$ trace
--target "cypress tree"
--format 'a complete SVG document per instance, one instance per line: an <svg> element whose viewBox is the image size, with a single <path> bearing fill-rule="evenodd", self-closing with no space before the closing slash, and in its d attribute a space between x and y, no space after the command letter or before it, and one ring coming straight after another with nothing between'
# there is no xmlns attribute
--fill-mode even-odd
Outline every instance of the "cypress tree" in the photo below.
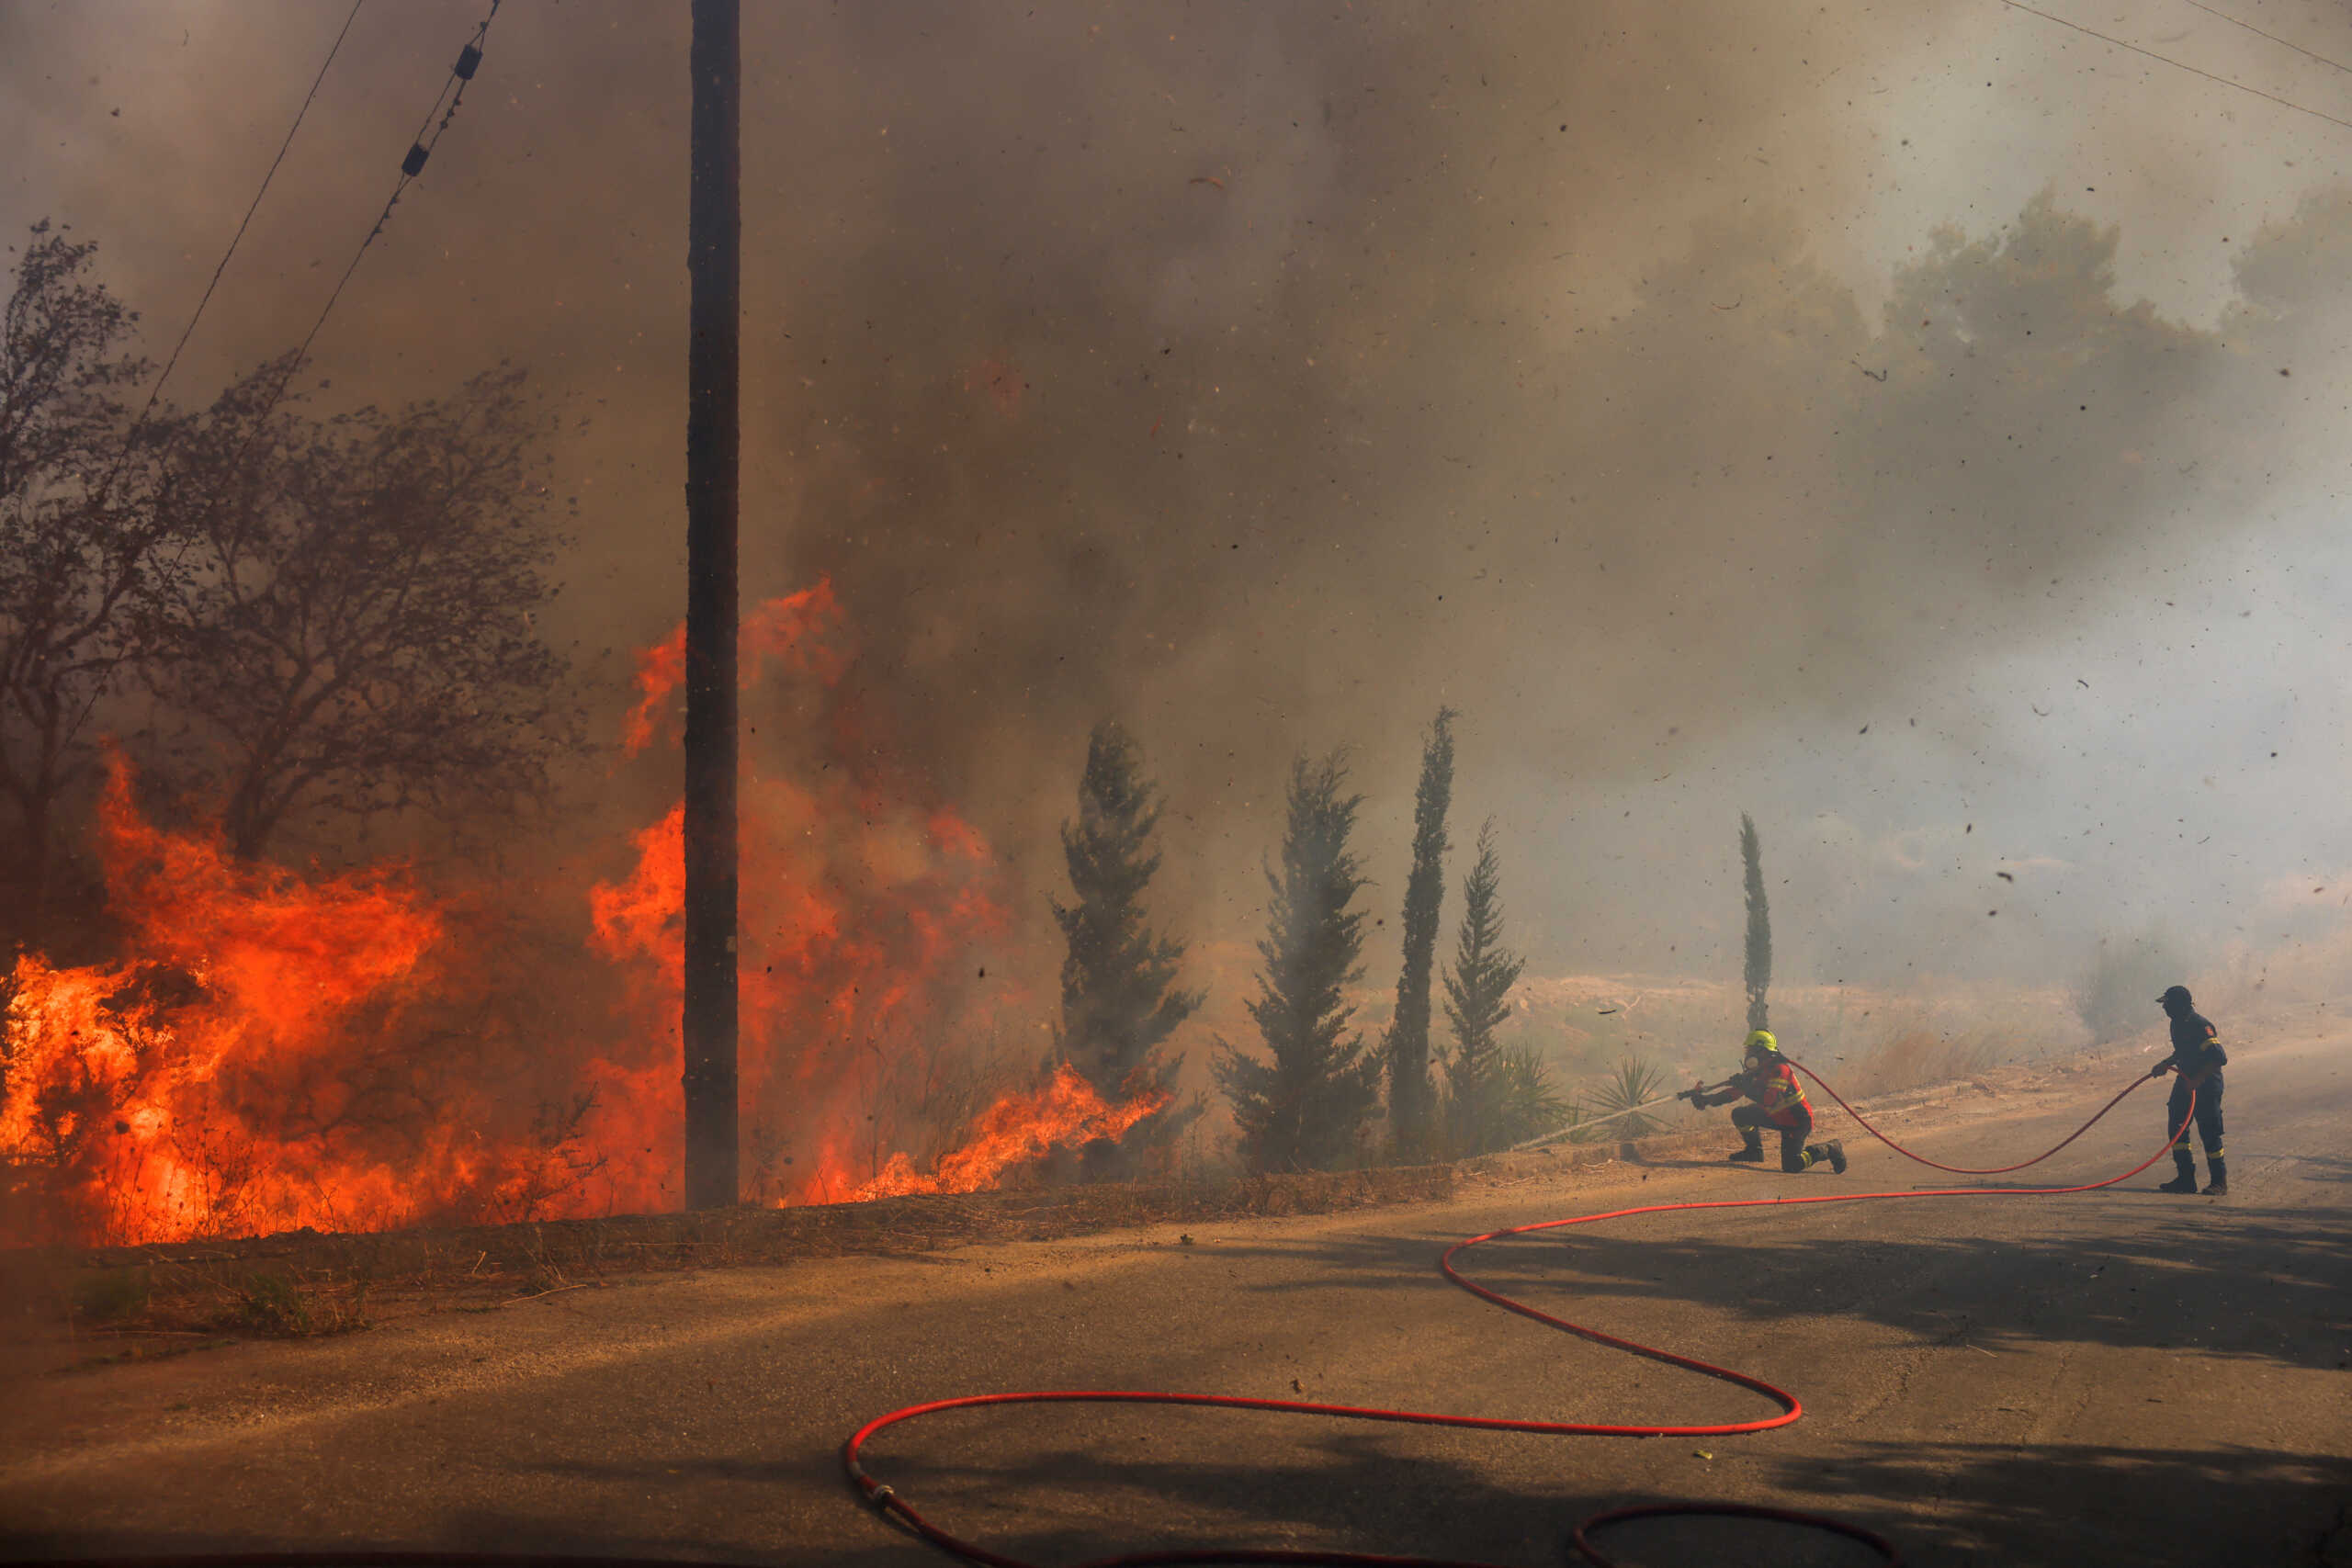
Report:
<svg viewBox="0 0 2352 1568"><path fill-rule="evenodd" d="M1523 960L1504 949L1498 863L1491 818L1479 830L1476 861L1464 886L1464 910L1453 970L1445 977L1446 1014L1456 1043L1448 1062L1450 1122L1457 1148L1472 1153L1489 1146L1498 1131L1498 1104L1505 1085L1498 1032L1509 1014L1508 996L1523 966Z"/></svg>
<svg viewBox="0 0 2352 1568"><path fill-rule="evenodd" d="M1078 791L1079 816L1060 829L1074 903L1049 902L1068 945L1061 973L1062 1008L1057 1051L1105 1096L1122 1097L1149 1090L1171 1092L1182 1059L1163 1059L1159 1047L1201 1005L1202 994L1176 987L1184 946L1148 928L1141 897L1162 861L1153 840L1161 807L1153 784L1143 773L1140 749L1120 726L1109 721L1093 728ZM1132 1153L1164 1144L1202 1109L1196 1100L1188 1106L1170 1105L1131 1129L1120 1145L1102 1140L1086 1147L1082 1157L1091 1175L1116 1174L1130 1167Z"/></svg>
<svg viewBox="0 0 2352 1568"><path fill-rule="evenodd" d="M1340 794L1347 773L1340 753L1315 763L1300 758L1293 766L1280 870L1264 868L1272 896L1267 934L1257 945L1262 963L1258 997L1248 1005L1264 1047L1262 1058L1219 1039L1212 1073L1231 1102L1245 1159L1256 1170L1331 1168L1350 1155L1377 1098L1380 1061L1358 1033L1341 1038L1354 1010L1342 1002L1342 989L1359 980L1363 915L1347 908L1364 881L1347 843L1362 797Z"/></svg>
<svg viewBox="0 0 2352 1568"><path fill-rule="evenodd" d="M1747 1001L1747 1028L1751 1031L1769 1028L1767 998L1771 970L1771 945L1767 898L1760 863L1760 842L1751 818L1742 813L1740 844L1744 863L1747 919L1745 948L1744 980Z"/></svg>
<svg viewBox="0 0 2352 1568"><path fill-rule="evenodd" d="M1449 846L1445 828L1453 779L1454 709L1441 706L1427 738L1415 806L1415 835L1402 917L1402 958L1394 1019L1385 1042L1390 1115L1399 1153L1415 1157L1427 1151L1433 1092L1430 1070L1430 1031L1432 971L1442 902L1442 856Z"/></svg>

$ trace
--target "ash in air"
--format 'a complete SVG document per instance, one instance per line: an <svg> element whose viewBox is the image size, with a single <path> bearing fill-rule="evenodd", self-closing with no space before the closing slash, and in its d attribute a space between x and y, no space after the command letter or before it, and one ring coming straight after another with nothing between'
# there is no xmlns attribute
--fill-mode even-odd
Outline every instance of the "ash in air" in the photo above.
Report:
<svg viewBox="0 0 2352 1568"><path fill-rule="evenodd" d="M2341 938L2346 871L2339 504L2352 219L2340 131L2183 72L2083 77L2078 35L1944 5L1796 17L1626 3L1584 6L971 10L888 5L746 17L744 416L746 1181L775 1201L934 1181L1013 1105L1040 1127L1001 1169L1131 1174L1144 1156L1328 1164L1391 1143L1500 1136L1479 1081L1598 1104L1589 1074L1690 987L1718 987L1735 1025L1747 921L1738 819L1761 832L1781 1005L1847 1021L1879 998L1977 997L2092 1019L2101 987L2153 953L2202 975L2286 973ZM0 130L34 155L0 203L15 290L0 464L0 795L11 844L8 1158L72 1178L84 1231L173 1203L189 1230L673 1203L676 634L682 583L685 17L611 4L503 15L464 106L300 365L291 361L473 16L433 4L362 17L148 421L123 439L341 20L340 9L0 12ZM1096 1036L1071 1021L1075 843L1109 735L1133 760L1131 1010ZM1272 1115L1283 1037L1314 1058L1330 1127ZM2218 74L2302 70L2215 23L2193 39ZM1461 968L1465 893L1490 819L1492 931ZM1443 833L1425 832L1432 716L1452 709ZM1720 1054L1713 998L1644 1048ZM337 914L371 898L404 913L345 942ZM287 1013L288 974L330 976Z"/></svg>

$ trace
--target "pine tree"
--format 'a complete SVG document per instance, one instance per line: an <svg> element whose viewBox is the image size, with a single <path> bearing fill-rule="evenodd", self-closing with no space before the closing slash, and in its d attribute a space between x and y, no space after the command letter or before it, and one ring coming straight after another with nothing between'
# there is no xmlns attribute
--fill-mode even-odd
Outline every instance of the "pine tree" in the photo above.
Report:
<svg viewBox="0 0 2352 1568"><path fill-rule="evenodd" d="M1744 976L1747 1002L1747 1028L1751 1031L1769 1028L1767 998L1771 970L1771 949L1768 903L1760 864L1760 842L1751 818L1742 813L1740 843L1745 870L1747 921Z"/></svg>
<svg viewBox="0 0 2352 1568"><path fill-rule="evenodd" d="M1450 1121L1456 1146L1470 1153L1490 1146L1499 1129L1497 1110L1505 1084L1498 1031L1509 1015L1509 996L1524 963L1504 948L1498 861L1491 818L1480 827L1476 861L1464 886L1464 910L1453 971L1445 976L1446 1013L1456 1043L1448 1061Z"/></svg>
<svg viewBox="0 0 2352 1568"><path fill-rule="evenodd" d="M1105 722L1093 729L1078 792L1079 818L1062 826L1061 838L1075 902L1050 902L1068 945L1061 974L1062 1012L1057 1052L1106 1095L1126 1096L1153 1089L1171 1094L1182 1059L1164 1059L1159 1048L1200 1005L1202 994L1175 987L1184 947L1146 927L1141 896L1162 862L1153 840L1161 807L1152 783L1143 775L1140 749L1118 724ZM1089 1175L1125 1174L1138 1152L1164 1145L1202 1110L1197 1096L1189 1105L1176 1103L1138 1123L1117 1144L1103 1139L1081 1152Z"/></svg>
<svg viewBox="0 0 2352 1568"><path fill-rule="evenodd" d="M1390 1115L1399 1152L1410 1156L1426 1152L1434 1094L1430 1071L1430 1028L1432 972L1442 909L1443 855L1448 847L1445 827L1453 781L1454 710L1441 706L1427 739L1416 799L1412 863L1402 911L1403 951L1395 1016L1385 1042Z"/></svg>
<svg viewBox="0 0 2352 1568"><path fill-rule="evenodd" d="M1380 1061L1357 1033L1341 1038L1354 1010L1341 1001L1343 988L1359 980L1363 915L1347 908L1364 880L1347 843L1362 797L1340 794L1347 772L1338 753L1317 763L1302 758L1293 765L1280 872L1265 867L1272 897L1267 936L1260 942L1260 996L1249 1004L1265 1049L1262 1059L1219 1039L1212 1072L1231 1102L1245 1158L1254 1170L1332 1168L1351 1153L1376 1100Z"/></svg>

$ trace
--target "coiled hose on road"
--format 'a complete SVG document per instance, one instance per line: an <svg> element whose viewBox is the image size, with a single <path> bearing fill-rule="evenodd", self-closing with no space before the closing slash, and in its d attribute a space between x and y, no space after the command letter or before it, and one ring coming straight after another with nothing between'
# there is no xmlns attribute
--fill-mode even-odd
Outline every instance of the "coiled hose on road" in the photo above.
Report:
<svg viewBox="0 0 2352 1568"><path fill-rule="evenodd" d="M1445 1248L1437 1265L1447 1280L1486 1302L1580 1338L1716 1379L1761 1395L1781 1407L1779 1414L1756 1420L1702 1426L1613 1425L1510 1419L1238 1396L1152 1391L1039 1391L972 1395L909 1405L869 1421L844 1442L841 1458L849 1480L867 1502L933 1546L964 1560L995 1568L1039 1568L1035 1564L987 1549L939 1528L865 1468L860 1454L870 1439L893 1426L935 1412L1020 1404L1165 1404L1255 1410L1381 1422L1553 1435L1647 1438L1732 1436L1770 1430L1799 1421L1804 1411L1796 1395L1752 1375L1607 1333L1553 1315L1472 1280L1455 1268L1456 1257L1482 1244L1522 1235L1651 1214L1697 1211L1962 1197L2065 1195L2097 1190L2130 1179L2160 1159L2186 1131L2194 1113L2194 1090L2182 1121L2160 1148L2132 1169L2101 1181L2065 1187L1923 1190L1645 1205L1525 1224L1466 1238ZM1804 1526L1860 1541L1896 1566L1903 1561L1892 1542L1860 1527L1824 1515L1740 1504L1676 1503L1627 1507L1599 1514L1579 1523L1571 1539L1584 1558L1600 1568L1619 1568L1591 1540L1611 1526L1666 1517L1730 1517ZM1503 1568L1488 1562L1343 1551L1256 1549L1189 1549L1141 1551L1092 1560L1079 1568L1174 1568L1178 1564L1267 1563L1355 1568ZM1811 1070L1794 1063L1872 1136L1908 1159L1955 1174L1998 1175L2037 1164L2071 1144L2150 1078L2140 1077L2059 1145L2018 1165L1978 1170L1942 1165L1905 1149L1869 1122Z"/></svg>

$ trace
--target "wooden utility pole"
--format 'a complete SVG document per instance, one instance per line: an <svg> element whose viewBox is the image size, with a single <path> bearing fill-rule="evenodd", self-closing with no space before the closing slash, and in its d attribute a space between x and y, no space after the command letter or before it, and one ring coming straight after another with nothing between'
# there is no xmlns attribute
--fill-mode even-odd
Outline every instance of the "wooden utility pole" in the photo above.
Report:
<svg viewBox="0 0 2352 1568"><path fill-rule="evenodd" d="M692 0L689 222L690 329L686 447L687 576L684 822L684 1201L689 1210L729 1206L738 1201L738 943L737 710L740 246L740 15L738 0Z"/></svg>

